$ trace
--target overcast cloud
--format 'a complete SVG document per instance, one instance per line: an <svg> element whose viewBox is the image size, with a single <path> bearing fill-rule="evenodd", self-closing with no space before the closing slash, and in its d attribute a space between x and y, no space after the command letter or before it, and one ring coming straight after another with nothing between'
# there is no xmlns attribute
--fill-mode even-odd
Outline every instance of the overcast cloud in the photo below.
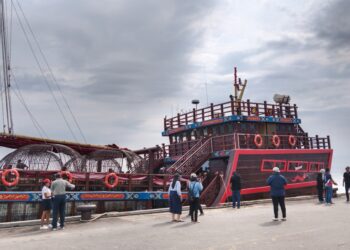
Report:
<svg viewBox="0 0 350 250"><path fill-rule="evenodd" d="M191 99L198 98L203 106L207 104L205 81L208 87L208 102L225 102L232 91L233 67L237 65L241 77L249 79L245 97L255 101L271 100L274 93L284 93L292 95L292 102L298 104L303 128L311 134L330 135L335 152L333 163L339 173L350 162L347 158L347 143L350 139L348 128L350 121L349 79L350 75L350 1L342 0L270 1L66 1L20 1L58 81L76 116L89 143L106 144L114 143L136 149L166 142L161 136L164 115L170 116L181 110L191 110ZM13 29L12 58L13 69L23 95L34 115L51 138L73 140L56 107L30 53L17 21L14 19ZM24 109L14 97L14 109L15 131L20 134L38 135Z"/></svg>

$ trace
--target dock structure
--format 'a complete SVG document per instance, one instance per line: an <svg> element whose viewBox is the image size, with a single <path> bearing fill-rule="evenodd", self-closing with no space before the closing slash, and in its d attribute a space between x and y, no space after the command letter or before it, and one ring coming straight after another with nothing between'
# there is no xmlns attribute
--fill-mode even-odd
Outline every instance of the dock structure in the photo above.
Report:
<svg viewBox="0 0 350 250"><path fill-rule="evenodd" d="M317 204L315 199L287 201L287 222L279 221L275 222L271 220L273 215L272 206L269 202L248 206L244 206L239 210L230 208L212 209L205 210L205 215L200 217L201 223L191 223L189 217L185 218L185 222L181 223L170 222L170 214L166 213L120 217L97 220L91 223L73 223L67 224L65 230L52 232L40 230L37 226L33 227L24 227L0 230L0 245L5 249L19 249L24 246L28 249L94 249L98 248L119 249L224 249L257 249L262 250L269 249L349 249L350 241L348 230L350 223L349 211L350 204L345 202L344 197L334 199L335 204L331 206L326 206L322 204Z"/></svg>

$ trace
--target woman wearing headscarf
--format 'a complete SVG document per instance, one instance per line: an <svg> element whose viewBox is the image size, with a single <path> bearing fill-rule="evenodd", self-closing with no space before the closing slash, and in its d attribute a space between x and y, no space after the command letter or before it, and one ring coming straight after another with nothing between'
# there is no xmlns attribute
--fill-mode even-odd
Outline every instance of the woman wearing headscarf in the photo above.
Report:
<svg viewBox="0 0 350 250"><path fill-rule="evenodd" d="M173 180L169 187L168 193L169 195L169 203L170 211L172 215L172 221L177 222L181 222L184 221L180 219L180 217L182 212L181 193L181 184L179 180L180 179L180 175L179 174L175 174L173 178Z"/></svg>

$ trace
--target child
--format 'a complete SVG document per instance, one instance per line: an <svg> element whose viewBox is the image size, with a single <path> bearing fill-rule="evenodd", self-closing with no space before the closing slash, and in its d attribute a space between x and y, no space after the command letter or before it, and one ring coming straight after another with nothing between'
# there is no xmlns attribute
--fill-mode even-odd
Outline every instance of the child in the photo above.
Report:
<svg viewBox="0 0 350 250"><path fill-rule="evenodd" d="M50 212L52 208L51 197L52 196L51 193L50 187L51 181L48 179L44 179L43 181L44 185L42 189L42 203L41 203L43 211L41 218L41 225L40 229L47 229L49 228L50 216ZM45 222L46 219L46 224Z"/></svg>

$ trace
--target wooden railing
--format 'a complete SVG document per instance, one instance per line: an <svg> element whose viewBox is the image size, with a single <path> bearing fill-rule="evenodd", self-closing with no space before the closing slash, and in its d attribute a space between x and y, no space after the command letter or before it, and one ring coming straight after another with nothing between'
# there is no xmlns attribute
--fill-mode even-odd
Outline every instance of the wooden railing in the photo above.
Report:
<svg viewBox="0 0 350 250"><path fill-rule="evenodd" d="M257 116L267 116L285 118L298 118L297 109L297 105L283 104L269 104L265 101L264 103L255 103L248 100L246 102L242 102L234 101L232 98L231 101L215 105L213 103L208 107L200 109L193 109L192 111L182 114L178 113L177 116L170 118L164 118L164 130L178 128L196 122L201 122L210 120L226 116L234 115Z"/></svg>
<svg viewBox="0 0 350 250"><path fill-rule="evenodd" d="M212 151L212 138L207 138L204 140L202 140L198 142L198 143L179 159L169 168L168 168L167 172L171 174L177 173L181 173L183 175L189 175L192 173L197 171L201 166L209 157Z"/></svg>
<svg viewBox="0 0 350 250"><path fill-rule="evenodd" d="M317 134L315 137L301 136L295 136L296 140L295 146L290 145L289 140L289 135L278 135L280 139L280 143L279 147L275 147L272 143L272 135L262 135L263 143L262 147L257 147L254 142L255 134L234 133L225 135L211 137L212 143L212 152L218 151L236 149L277 149L275 148L284 149L330 149L331 145L329 136L325 137L319 137ZM190 141L168 145L163 145L164 156L169 157L176 159L183 156L185 154L197 144L199 140L193 140L195 141Z"/></svg>

